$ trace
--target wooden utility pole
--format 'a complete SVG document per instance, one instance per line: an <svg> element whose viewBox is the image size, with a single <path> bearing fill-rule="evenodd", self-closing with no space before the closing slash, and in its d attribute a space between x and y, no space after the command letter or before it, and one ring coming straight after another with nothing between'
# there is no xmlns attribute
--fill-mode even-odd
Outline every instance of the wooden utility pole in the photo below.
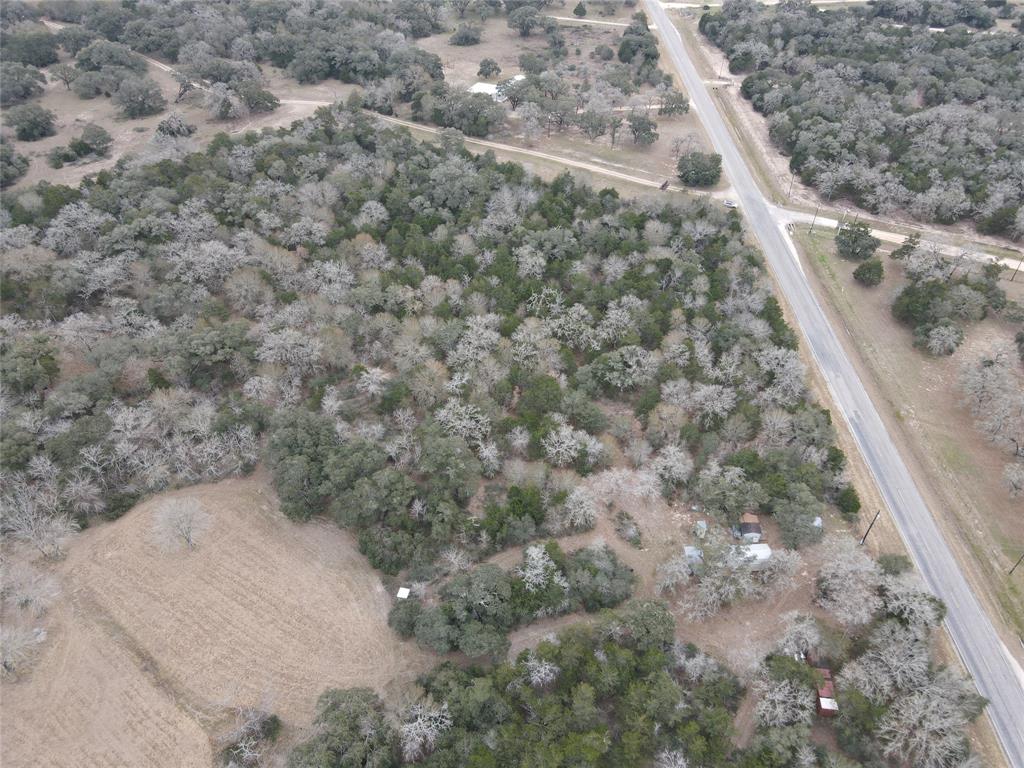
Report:
<svg viewBox="0 0 1024 768"><path fill-rule="evenodd" d="M878 510L872 521L869 525L860 542L861 547L864 544L868 535L871 531L878 518L880 515L880 510Z"/></svg>
<svg viewBox="0 0 1024 768"><path fill-rule="evenodd" d="M1021 556L1013 567L1012 567L1008 573L1008 576L1012 574L1021 563L1024 559L1024 554L1021 555Z"/></svg>

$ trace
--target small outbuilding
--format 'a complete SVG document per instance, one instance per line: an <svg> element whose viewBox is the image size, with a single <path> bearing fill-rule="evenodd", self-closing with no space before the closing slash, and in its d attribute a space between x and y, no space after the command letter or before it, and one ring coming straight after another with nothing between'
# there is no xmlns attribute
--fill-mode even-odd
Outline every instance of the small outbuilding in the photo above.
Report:
<svg viewBox="0 0 1024 768"><path fill-rule="evenodd" d="M408 599L410 595L410 588L406 587L400 587L395 595L399 599Z"/></svg>
<svg viewBox="0 0 1024 768"><path fill-rule="evenodd" d="M817 711L820 716L825 717L834 717L838 714L839 710L838 704L835 695L835 689L832 677L831 670L827 668L816 667L815 670L822 678L822 682L817 689Z"/></svg>
<svg viewBox="0 0 1024 768"><path fill-rule="evenodd" d="M739 536L745 544L756 544L760 543L762 536L762 528L757 515L752 513L746 513L741 516L738 528Z"/></svg>
<svg viewBox="0 0 1024 768"><path fill-rule="evenodd" d="M474 94L480 93L488 95L497 101L497 84L484 82L476 82L468 88L468 92Z"/></svg>
<svg viewBox="0 0 1024 768"><path fill-rule="evenodd" d="M752 570L756 571L761 570L767 566L773 555L771 547L763 543L738 545L735 550L750 561Z"/></svg>
<svg viewBox="0 0 1024 768"><path fill-rule="evenodd" d="M485 94L490 96L494 101L499 102L504 101L498 90L500 84L490 83L481 81L473 84L466 90L470 93L475 94ZM519 74L509 79L512 81L517 82L525 79L525 75Z"/></svg>

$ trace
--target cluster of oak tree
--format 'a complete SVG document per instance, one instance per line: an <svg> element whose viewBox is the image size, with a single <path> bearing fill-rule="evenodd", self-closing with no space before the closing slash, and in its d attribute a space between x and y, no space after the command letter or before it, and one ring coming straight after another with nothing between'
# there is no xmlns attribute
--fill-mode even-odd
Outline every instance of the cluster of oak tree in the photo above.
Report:
<svg viewBox="0 0 1024 768"><path fill-rule="evenodd" d="M2 366L7 392L3 453L6 532L56 557L67 534L98 516L117 517L145 493L244 471L260 459L261 436L269 436L268 457L286 514L299 518L325 514L357 532L362 549L377 568L427 581L506 546L592 526L603 495L691 495L727 524L752 507L777 515L793 547L814 541L820 532L809 523L831 502L854 514L859 502L845 479L828 414L808 402L794 334L784 323L756 253L741 242L738 218L705 201L625 203L611 189L597 192L563 176L549 186L527 176L521 167L467 154L454 135L435 145L417 144L405 133L385 131L357 110L334 108L289 131L216 138L204 152L148 165L129 162L74 189L45 183L5 199ZM489 489L482 519L467 510L482 484ZM608 594L618 594L616 565L606 564ZM61 374L69 355L77 361L73 375ZM630 458L627 467L612 464L621 451Z"/></svg>
<svg viewBox="0 0 1024 768"><path fill-rule="evenodd" d="M890 257L902 264L907 283L896 295L892 307L893 317L913 329L915 345L937 356L953 354L964 339L964 326L980 321L991 313L997 313L1011 321L1024 320L1024 312L1018 302L1008 299L998 280L1004 266L994 261L981 261L964 250L952 256L933 243L922 245L920 235L912 234L902 245L891 252ZM851 221L841 225L834 236L836 251L841 258L859 263L853 274L855 280L865 286L875 286L883 282L884 264L875 254L881 242L864 221Z"/></svg>
<svg viewBox="0 0 1024 768"><path fill-rule="evenodd" d="M3 120L18 141L31 142L56 134L57 115L34 101L43 91L48 78L42 69L47 67L51 80L62 82L69 89L75 84L75 92L84 98L93 98L101 94L111 96L125 117L134 118L156 113L163 109L165 102L157 85L145 76L145 63L125 48L109 49L92 34L85 39L53 34L36 20L40 12L38 8L15 3L6 4L0 18L0 104L5 107ZM110 134L100 126L88 123L69 145L55 148L50 155L50 163L55 167L84 158L106 155L112 142ZM8 186L27 172L29 161L7 138L0 138L0 186ZM82 54L74 65L59 60L61 50L71 56Z"/></svg>
<svg viewBox="0 0 1024 768"><path fill-rule="evenodd" d="M615 49L602 43L592 52L590 65L568 62L569 50L559 23L545 14L543 2L443 3L437 0L335 4L309 9L297 3L179 3L158 5L112 4L88 0L49 0L37 4L7 3L0 21L3 36L2 73L5 120L22 142L55 134L56 114L35 102L49 77L84 99L112 97L126 117L137 118L161 112L167 103L141 55L156 56L172 64L178 85L176 100L201 100L212 120L228 120L275 110L280 102L268 89L263 65L278 66L301 83L317 83L329 78L360 86L364 107L389 115L408 104L413 119L457 129L470 136L484 137L504 125L507 110L488 95L446 84L440 58L417 47L414 40L446 30L451 13L462 19L469 13L481 19L506 13L509 26L525 38L542 31L547 41L547 50L520 55L523 79L507 78L499 83L498 96L511 107L527 140L572 129L594 142L608 135L613 146L624 132L639 146L652 145L659 137L653 112L667 117L688 112L689 103L659 68L656 40L641 12L623 33ZM69 145L53 149L49 162L54 166L107 154L112 140L106 130L90 123ZM672 151L680 160L680 178L687 184L704 187L717 181L720 170L714 161L678 139ZM29 161L8 142L0 144L0 180L7 186L26 173ZM480 25L462 20L452 38L453 45L471 45L481 42ZM501 69L491 58L481 61L480 77L499 77ZM40 21L44 17L62 26L52 31ZM157 150L167 154L166 141Z"/></svg>
<svg viewBox="0 0 1024 768"><path fill-rule="evenodd" d="M589 65L566 61L568 52L562 33L554 20L546 19L549 46L545 55L529 52L522 54L518 61L525 77L499 81L497 95L515 113L524 136L531 142L542 133L561 132L574 129L594 143L607 135L613 147L623 132L630 134L635 145L652 145L659 137L653 114L668 116L687 113L689 109L689 99L672 87L670 78L658 68L659 53L654 36L643 13L637 13L617 42L617 49L602 43L591 51ZM478 75L491 78L500 75L500 68L493 60L483 59ZM510 15L510 26L516 20Z"/></svg>
<svg viewBox="0 0 1024 768"><path fill-rule="evenodd" d="M996 31L976 32L962 23L944 30L921 25L969 22L979 3L882 3L874 7L824 11L806 2L787 2L775 7L762 6L750 0L737 0L701 18L700 30L727 54L731 72L746 74L741 92L768 120L771 139L790 159L790 169L828 198L845 197L876 213L904 211L921 220L948 223L969 218L982 232L1017 237L1024 235L1024 192L1017 170L1024 155L1024 84L1019 74L1024 52L1019 33Z"/></svg>

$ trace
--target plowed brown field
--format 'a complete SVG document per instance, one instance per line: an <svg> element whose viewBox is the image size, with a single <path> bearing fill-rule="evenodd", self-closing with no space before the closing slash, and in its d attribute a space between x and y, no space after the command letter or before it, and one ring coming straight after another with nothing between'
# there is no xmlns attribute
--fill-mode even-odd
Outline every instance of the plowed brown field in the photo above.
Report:
<svg viewBox="0 0 1024 768"><path fill-rule="evenodd" d="M44 619L49 637L30 672L2 685L0 762L5 766L210 766L218 733L229 719L231 707L263 705L285 720L285 741L297 739L310 721L318 694L328 686L370 686L392 701L402 698L416 676L431 665L431 657L399 639L385 624L391 599L348 535L327 523L294 524L283 517L264 477L259 476L179 490L144 502L115 523L100 524L76 537L66 560L54 568L63 593ZM152 529L154 505L173 495L195 497L211 517L211 525L194 551L183 548L169 552L157 545Z"/></svg>

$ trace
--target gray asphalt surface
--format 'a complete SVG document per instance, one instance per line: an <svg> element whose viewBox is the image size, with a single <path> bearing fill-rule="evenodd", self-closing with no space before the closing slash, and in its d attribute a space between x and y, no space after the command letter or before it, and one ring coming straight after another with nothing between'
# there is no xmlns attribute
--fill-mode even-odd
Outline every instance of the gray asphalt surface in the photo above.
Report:
<svg viewBox="0 0 1024 768"><path fill-rule="evenodd" d="M949 634L982 695L990 701L986 709L1011 766L1024 768L1024 674L1006 649L969 586L867 392L821 308L800 265L794 245L776 220L682 43L679 33L657 0L644 0L644 5L685 85L692 104L722 159L724 171L735 188L741 212L758 240L770 267L803 332L804 339L824 377L842 417L846 420L917 566L929 587L944 601L948 609L946 624Z"/></svg>

